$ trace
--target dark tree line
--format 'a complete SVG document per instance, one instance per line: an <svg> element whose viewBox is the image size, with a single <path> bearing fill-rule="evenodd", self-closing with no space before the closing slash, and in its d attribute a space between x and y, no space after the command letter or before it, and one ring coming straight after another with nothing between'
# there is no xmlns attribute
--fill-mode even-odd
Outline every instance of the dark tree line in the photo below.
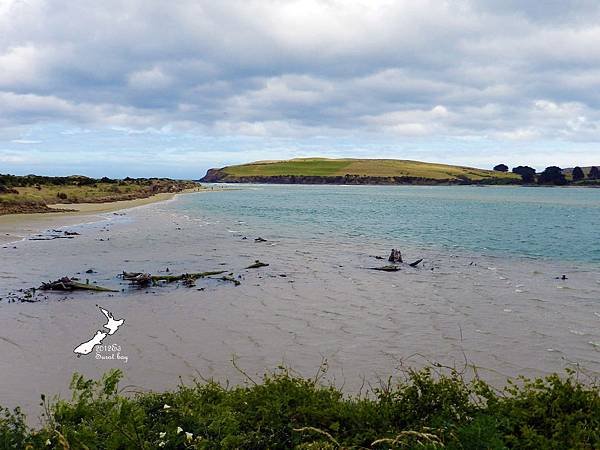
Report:
<svg viewBox="0 0 600 450"><path fill-rule="evenodd" d="M64 186L68 185L81 186L92 186L98 183L127 184L150 185L157 181L164 181L168 179L160 178L126 178L122 180L112 179L105 177L98 179L81 176L53 177L33 175L20 176L7 174L0 174L0 185L5 189L16 187L23 187L47 185Z"/></svg>
<svg viewBox="0 0 600 450"><path fill-rule="evenodd" d="M104 180L99 180L82 176L57 177L53 177L33 175L20 176L7 174L0 174L0 184L9 187L24 187L40 185L52 185L59 186L72 185L81 186L92 185ZM117 180L111 180L108 182L117 182Z"/></svg>
<svg viewBox="0 0 600 450"><path fill-rule="evenodd" d="M520 175L523 183L530 184L536 183L547 185L563 185L568 184L568 180L560 167L554 166L547 167L544 171L539 174L531 167L527 166L517 166L512 169L512 173ZM577 166L572 169L572 178L573 182L585 180L586 176L581 167ZM600 171L597 166L592 166L587 176L587 180L600 180ZM507 172L509 167L504 164L498 164L492 170L503 172Z"/></svg>

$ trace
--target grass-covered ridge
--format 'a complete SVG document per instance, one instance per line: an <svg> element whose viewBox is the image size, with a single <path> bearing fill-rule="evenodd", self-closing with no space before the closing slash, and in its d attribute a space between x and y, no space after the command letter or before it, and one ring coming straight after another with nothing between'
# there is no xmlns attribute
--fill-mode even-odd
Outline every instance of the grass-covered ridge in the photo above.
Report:
<svg viewBox="0 0 600 450"><path fill-rule="evenodd" d="M75 374L72 381L73 399L50 402L42 397L46 424L40 429L30 429L19 411L4 410L0 422L0 447L5 448L109 449L345 449L399 449L403 448L446 449L591 449L600 448L600 396L597 384L581 382L573 371L563 378L555 375L543 379L525 380L498 392L480 380L466 382L456 370L442 374L432 368L407 372L406 381L385 384L366 395L346 397L337 388L319 385L319 378L305 379L282 370L257 382L250 380L247 386L228 387L209 381L190 386L180 386L177 391L126 396L119 394L118 385L121 373L113 370L97 383Z"/></svg>
<svg viewBox="0 0 600 450"><path fill-rule="evenodd" d="M406 160L376 159L337 159L315 158L301 158L283 161L262 161L210 170L208 175L212 173L218 176L219 181L233 181L251 178L280 177L321 177L328 178L351 177L374 181L378 179L383 182L387 179L393 178L402 179L406 182L414 181L451 182L465 181L476 182L494 181L501 182L519 181L520 177L516 174L466 167Z"/></svg>

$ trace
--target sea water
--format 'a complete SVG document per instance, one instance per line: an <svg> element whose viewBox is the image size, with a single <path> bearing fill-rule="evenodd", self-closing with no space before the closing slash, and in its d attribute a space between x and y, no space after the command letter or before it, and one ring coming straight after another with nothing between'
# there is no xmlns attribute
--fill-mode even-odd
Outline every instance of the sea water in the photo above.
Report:
<svg viewBox="0 0 600 450"><path fill-rule="evenodd" d="M212 214L218 217L228 216L258 224L270 225L274 230L291 230L302 235L327 234L341 239L362 237L388 240L392 243L466 250L477 253L498 255L509 254L516 256L596 263L600 263L600 190L587 188L484 187L468 186L318 186L296 185L245 185L233 190L206 195L182 197L175 207L188 214Z"/></svg>

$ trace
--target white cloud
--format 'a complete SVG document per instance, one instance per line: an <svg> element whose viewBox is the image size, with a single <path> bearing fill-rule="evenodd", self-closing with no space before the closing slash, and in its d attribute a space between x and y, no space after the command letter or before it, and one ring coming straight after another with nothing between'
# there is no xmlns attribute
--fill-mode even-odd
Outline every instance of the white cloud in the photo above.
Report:
<svg viewBox="0 0 600 450"><path fill-rule="evenodd" d="M39 144L43 142L39 140L21 139L15 139L10 141L12 142L12 143L28 145L29 144Z"/></svg>
<svg viewBox="0 0 600 450"><path fill-rule="evenodd" d="M60 123L57 135L73 146L75 133L84 143L92 134L78 130L108 131L139 139L136 145L143 149L148 130L161 130L162 138L185 139L187 133L214 139L242 136L262 139L263 147L284 138L291 154L319 137L331 138L332 142L367 142L383 138L403 144L416 139L423 148L434 150L440 141L472 142L485 139L502 143L504 151L520 144L555 142L568 145L589 143L591 149L600 139L600 3L589 0L571 0L534 3L514 0L324 0L237 0L217 2L207 0L103 2L80 1L0 0L0 129L14 142L30 128ZM474 161L479 157L476 149L470 154ZM5 131L19 128L17 135Z"/></svg>
<svg viewBox="0 0 600 450"><path fill-rule="evenodd" d="M369 124L377 129L387 130L399 135L408 136L421 136L432 135L438 133L447 134L451 133L448 121L451 115L447 108L441 105L437 105L429 110L420 110L416 109L387 112L379 115L371 116L367 116L363 118L364 122Z"/></svg>
<svg viewBox="0 0 600 450"><path fill-rule="evenodd" d="M501 140L516 141L530 141L540 137L539 131L534 129L524 129L520 128L514 130L495 133L494 137L495 137Z"/></svg>
<svg viewBox="0 0 600 450"><path fill-rule="evenodd" d="M9 48L4 54L0 54L0 66L3 70L0 70L0 86L32 83L39 76L40 64L39 52L33 45L26 45Z"/></svg>
<svg viewBox="0 0 600 450"><path fill-rule="evenodd" d="M135 89L165 89L172 81L171 77L167 75L158 67L153 67L152 69L137 71L128 76L128 86Z"/></svg>

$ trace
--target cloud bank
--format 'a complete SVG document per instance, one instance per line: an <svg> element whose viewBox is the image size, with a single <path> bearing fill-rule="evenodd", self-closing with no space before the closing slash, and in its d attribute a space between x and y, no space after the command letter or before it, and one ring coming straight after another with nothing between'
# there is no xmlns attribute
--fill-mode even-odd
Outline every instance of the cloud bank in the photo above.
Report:
<svg viewBox="0 0 600 450"><path fill-rule="evenodd" d="M259 159L314 155L410 158L485 166L495 163L546 165L600 164L600 5L597 1L575 0L538 2L502 1L319 0L137 1L3 0L0 4L0 171L34 171L186 176L198 176L209 166Z"/></svg>

